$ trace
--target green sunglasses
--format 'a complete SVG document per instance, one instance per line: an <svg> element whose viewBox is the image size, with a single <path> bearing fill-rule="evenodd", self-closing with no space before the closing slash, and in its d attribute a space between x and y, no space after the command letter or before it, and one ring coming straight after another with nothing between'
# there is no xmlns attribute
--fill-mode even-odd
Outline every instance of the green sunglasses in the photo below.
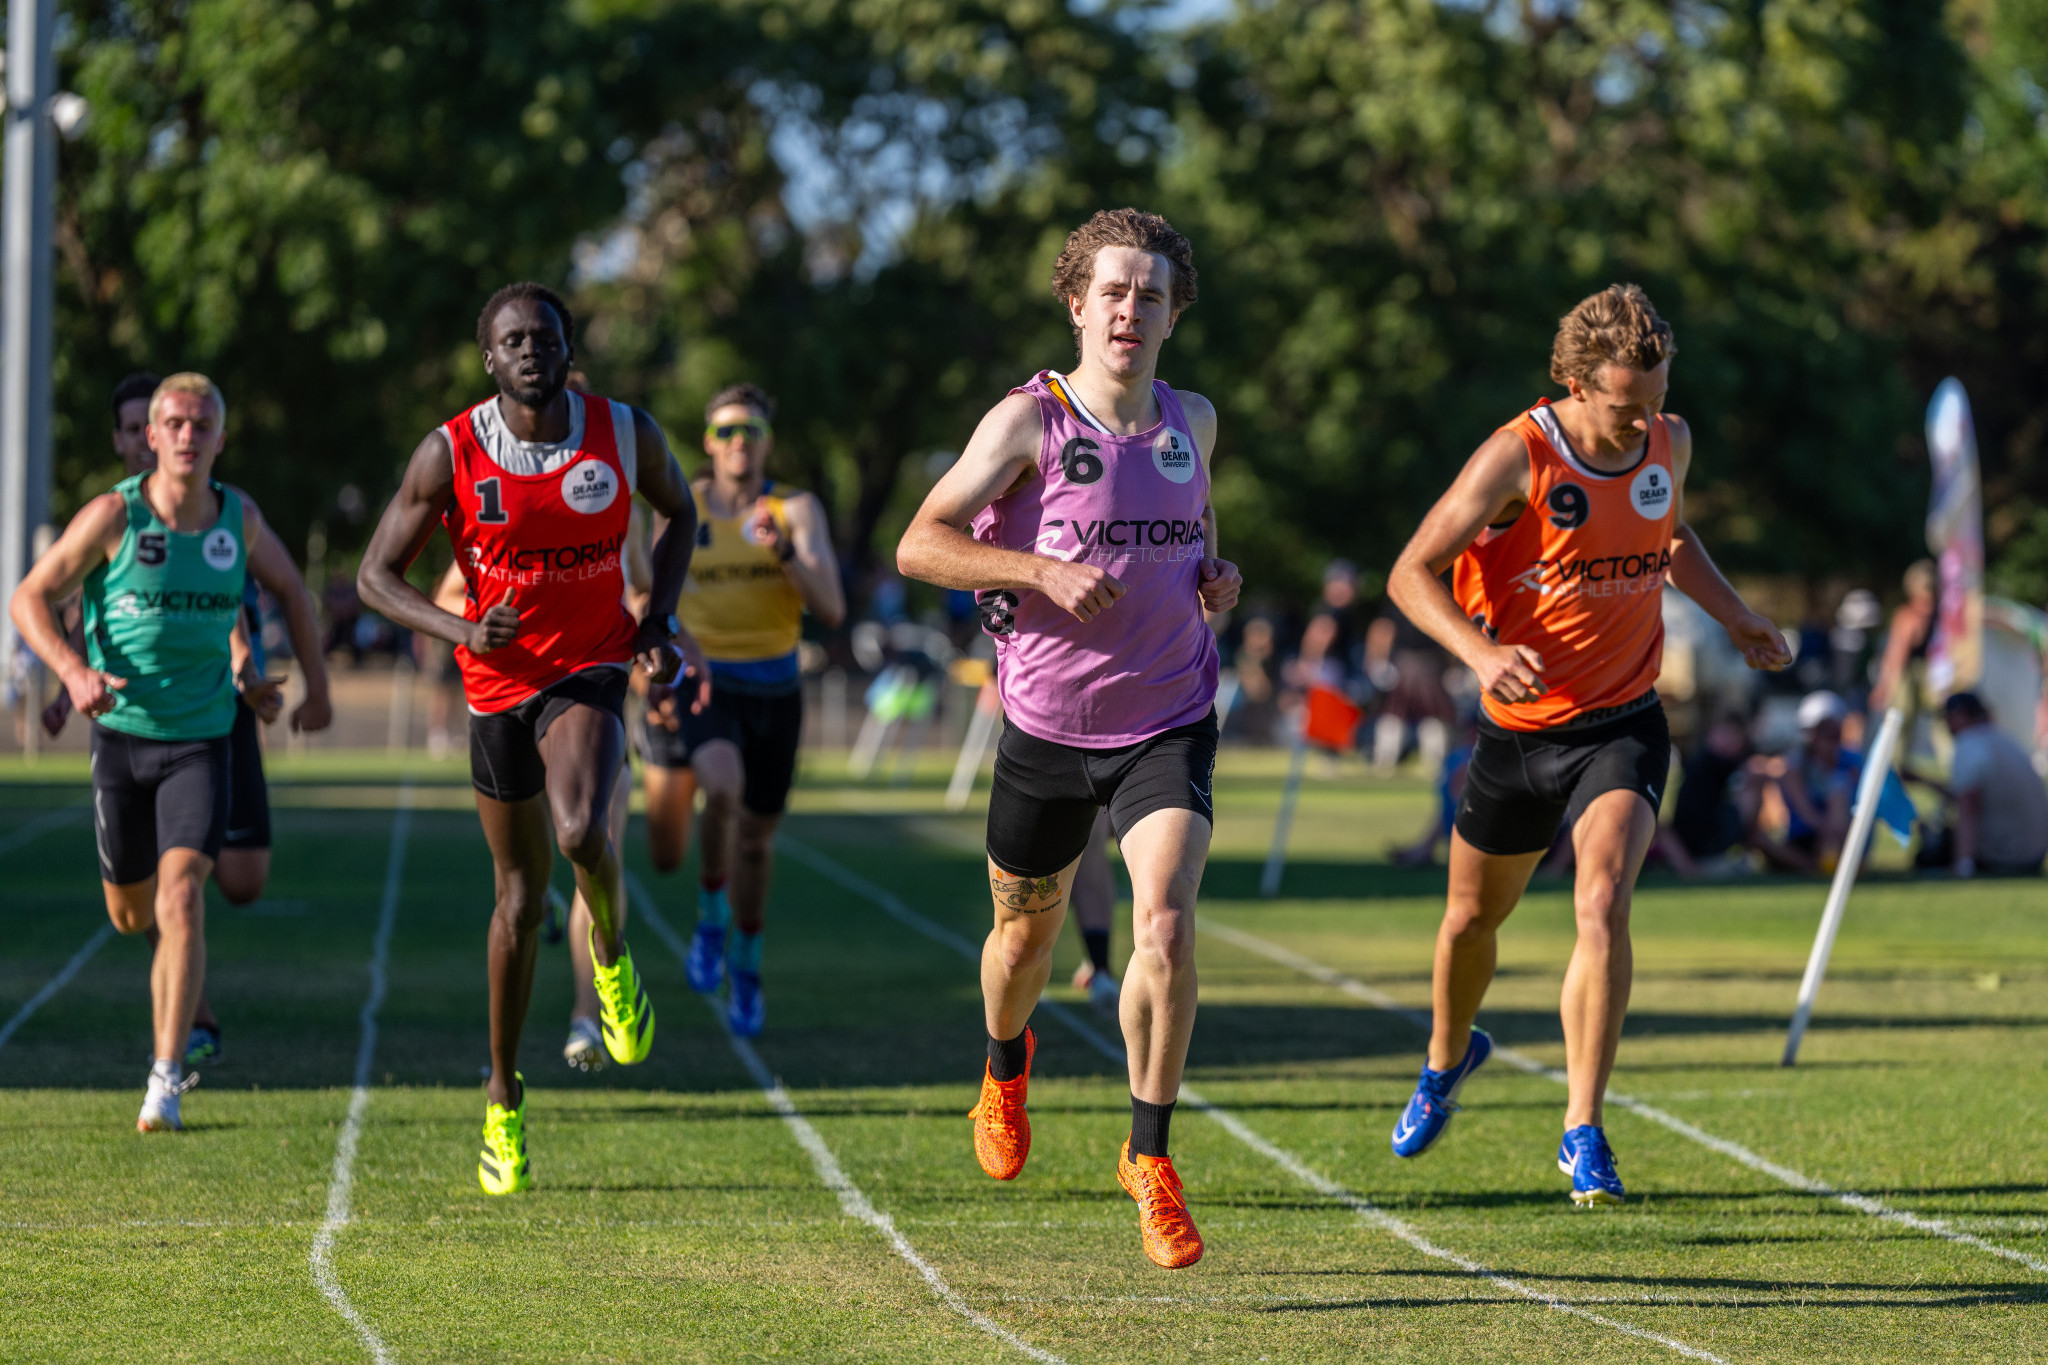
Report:
<svg viewBox="0 0 2048 1365"><path fill-rule="evenodd" d="M772 435L772 426L764 419L755 418L740 422L706 425L706 436L722 441L730 440L743 432L750 432L758 439L765 439Z"/></svg>

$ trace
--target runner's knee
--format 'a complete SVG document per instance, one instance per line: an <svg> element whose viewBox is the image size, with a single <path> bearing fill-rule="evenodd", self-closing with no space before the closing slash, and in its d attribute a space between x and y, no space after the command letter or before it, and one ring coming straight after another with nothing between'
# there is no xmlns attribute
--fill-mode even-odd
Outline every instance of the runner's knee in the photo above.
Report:
<svg viewBox="0 0 2048 1365"><path fill-rule="evenodd" d="M1194 917L1192 904L1184 907L1141 900L1133 906L1133 953L1150 958L1156 964L1170 970L1184 970L1192 965L1194 953Z"/></svg>
<svg viewBox="0 0 2048 1365"><path fill-rule="evenodd" d="M1575 889L1575 917L1580 938L1605 941L1626 932L1630 908L1630 898L1627 886L1615 877L1601 875L1585 878Z"/></svg>
<svg viewBox="0 0 2048 1365"><path fill-rule="evenodd" d="M155 924L165 935L182 936L200 932L203 922L204 896L203 883L197 879L180 877L162 881L158 888L155 907Z"/></svg>

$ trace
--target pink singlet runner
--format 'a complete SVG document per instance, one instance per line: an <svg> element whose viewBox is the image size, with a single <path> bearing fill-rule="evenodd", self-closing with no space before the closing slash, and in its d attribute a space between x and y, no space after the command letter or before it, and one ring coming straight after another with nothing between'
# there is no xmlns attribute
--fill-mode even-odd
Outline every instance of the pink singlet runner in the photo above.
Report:
<svg viewBox="0 0 2048 1365"><path fill-rule="evenodd" d="M1208 479L1183 408L1167 383L1154 381L1161 423L1135 436L1112 435L1086 411L1062 377L1045 370L1016 392L1030 393L1038 402L1044 429L1038 460L1039 478L993 503L974 519L971 533L983 543L1097 565L1123 582L1128 592L1107 611L1084 624L1037 592L990 591L980 594L983 628L996 640L998 688L1008 722L1039 739L1093 750L1121 747L1200 720L1213 708L1219 655L1198 595L1199 561L1207 554L1201 517L1208 502Z"/></svg>

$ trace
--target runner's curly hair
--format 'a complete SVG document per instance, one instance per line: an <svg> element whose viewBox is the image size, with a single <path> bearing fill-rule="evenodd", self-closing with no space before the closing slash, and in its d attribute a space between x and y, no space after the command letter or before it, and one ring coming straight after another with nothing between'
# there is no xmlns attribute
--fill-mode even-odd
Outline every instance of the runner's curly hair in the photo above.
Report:
<svg viewBox="0 0 2048 1365"><path fill-rule="evenodd" d="M1197 301L1197 273L1193 264L1191 243L1162 216L1127 207L1097 212L1089 221L1069 234L1053 269L1051 284L1056 299L1067 308L1071 299L1085 295L1092 281L1095 258L1104 247L1128 247L1164 256L1171 265L1172 282L1170 304L1175 314Z"/></svg>
<svg viewBox="0 0 2048 1365"><path fill-rule="evenodd" d="M570 309L557 293L544 285L530 281L509 284L494 292L484 305L477 322L476 338L479 349L488 352L490 348L490 330L499 311L514 301L531 300L545 305L554 311L562 324L564 340L573 355L575 336L575 322Z"/></svg>
<svg viewBox="0 0 2048 1365"><path fill-rule="evenodd" d="M1644 372L1673 357L1677 349L1671 326L1660 317L1644 291L1635 284L1617 284L1584 299L1560 321L1553 349L1551 376L1559 385L1575 378L1588 388L1600 389L1599 377L1602 367L1609 363Z"/></svg>

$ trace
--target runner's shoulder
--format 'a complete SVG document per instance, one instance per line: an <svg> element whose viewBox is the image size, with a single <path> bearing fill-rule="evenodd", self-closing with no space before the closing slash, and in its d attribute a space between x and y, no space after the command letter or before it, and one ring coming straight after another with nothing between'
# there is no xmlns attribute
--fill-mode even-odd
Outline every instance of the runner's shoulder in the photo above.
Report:
<svg viewBox="0 0 2048 1365"><path fill-rule="evenodd" d="M1037 397L1030 392L1011 392L987 413L978 425L970 444L970 449L977 449L1004 460L1036 460L1044 434L1043 415Z"/></svg>
<svg viewBox="0 0 2048 1365"><path fill-rule="evenodd" d="M1191 429L1190 433L1205 457L1213 451L1219 424L1217 412L1212 403L1203 395L1194 391L1174 389L1174 393L1188 419Z"/></svg>

